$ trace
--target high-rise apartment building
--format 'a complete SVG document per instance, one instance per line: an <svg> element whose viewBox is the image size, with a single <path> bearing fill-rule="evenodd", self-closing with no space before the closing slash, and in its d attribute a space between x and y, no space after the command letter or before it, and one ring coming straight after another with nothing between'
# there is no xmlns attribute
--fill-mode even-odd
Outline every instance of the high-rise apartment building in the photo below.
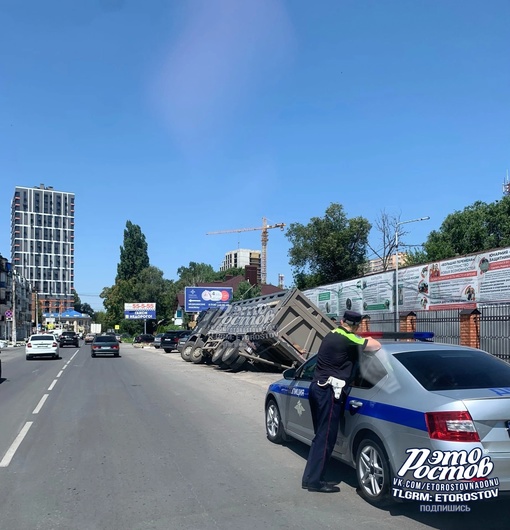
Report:
<svg viewBox="0 0 510 530"><path fill-rule="evenodd" d="M248 265L255 266L257 267L257 275L258 283L261 283L261 250L238 249L226 253L222 264L220 267L220 271L224 271L233 268L243 268Z"/></svg>
<svg viewBox="0 0 510 530"><path fill-rule="evenodd" d="M16 187L11 205L11 258L13 269L21 276L27 279L36 293L42 311L46 313L61 313L74 304L74 231L75 197L73 193L57 191L50 186L46 187L42 184L37 187Z"/></svg>

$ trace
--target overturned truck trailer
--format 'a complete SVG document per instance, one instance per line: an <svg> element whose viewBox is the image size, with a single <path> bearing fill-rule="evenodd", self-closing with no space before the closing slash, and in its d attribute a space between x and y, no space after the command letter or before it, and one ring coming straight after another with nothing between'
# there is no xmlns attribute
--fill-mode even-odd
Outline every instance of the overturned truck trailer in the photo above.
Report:
<svg viewBox="0 0 510 530"><path fill-rule="evenodd" d="M298 288L232 303L224 310L209 310L203 315L182 351L182 358L193 363L211 363L234 370L246 369L250 364L260 369L279 370L302 364L311 354L316 353L320 344L327 333L336 327L334 322L317 308Z"/></svg>

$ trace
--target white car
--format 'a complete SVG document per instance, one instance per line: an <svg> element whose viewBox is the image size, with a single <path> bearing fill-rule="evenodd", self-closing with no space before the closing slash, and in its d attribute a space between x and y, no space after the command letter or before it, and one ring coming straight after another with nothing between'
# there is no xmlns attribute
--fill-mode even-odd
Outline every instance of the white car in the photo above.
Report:
<svg viewBox="0 0 510 530"><path fill-rule="evenodd" d="M26 358L28 360L38 356L49 356L55 359L59 359L59 347L54 335L50 334L36 334L31 336L25 346Z"/></svg>

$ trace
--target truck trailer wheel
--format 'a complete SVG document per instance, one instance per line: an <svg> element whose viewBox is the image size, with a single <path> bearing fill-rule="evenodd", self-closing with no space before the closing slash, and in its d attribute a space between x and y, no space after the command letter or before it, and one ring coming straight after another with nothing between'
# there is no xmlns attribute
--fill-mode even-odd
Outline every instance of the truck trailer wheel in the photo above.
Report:
<svg viewBox="0 0 510 530"><path fill-rule="evenodd" d="M247 361L248 360L244 357L238 354L238 358L230 364L229 368L234 372L240 371L245 365Z"/></svg>
<svg viewBox="0 0 510 530"><path fill-rule="evenodd" d="M191 352L195 344L195 342L187 342L184 346L184 347L181 353L181 357L184 361L190 362L191 358Z"/></svg>
<svg viewBox="0 0 510 530"><path fill-rule="evenodd" d="M238 355L240 341L241 340L237 339L236 340L232 342L228 348L225 351L222 357L222 362L223 362L229 365L233 363L239 357L239 353Z"/></svg>
<svg viewBox="0 0 510 530"><path fill-rule="evenodd" d="M226 350L230 345L231 344L228 340L224 340L215 350L212 356L212 363L217 365L221 365L223 355Z"/></svg>
<svg viewBox="0 0 510 530"><path fill-rule="evenodd" d="M195 364L199 364L204 362L204 354L202 350L204 343L202 340L197 340L199 341L196 341L194 346L191 351L190 356L190 361L194 363Z"/></svg>

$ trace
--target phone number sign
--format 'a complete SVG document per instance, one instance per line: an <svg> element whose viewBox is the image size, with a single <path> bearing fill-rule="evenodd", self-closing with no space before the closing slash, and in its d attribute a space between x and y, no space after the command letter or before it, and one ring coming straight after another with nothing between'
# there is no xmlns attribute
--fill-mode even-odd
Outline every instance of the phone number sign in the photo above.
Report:
<svg viewBox="0 0 510 530"><path fill-rule="evenodd" d="M141 320L145 320L156 319L156 303L124 303L124 315L125 319Z"/></svg>

